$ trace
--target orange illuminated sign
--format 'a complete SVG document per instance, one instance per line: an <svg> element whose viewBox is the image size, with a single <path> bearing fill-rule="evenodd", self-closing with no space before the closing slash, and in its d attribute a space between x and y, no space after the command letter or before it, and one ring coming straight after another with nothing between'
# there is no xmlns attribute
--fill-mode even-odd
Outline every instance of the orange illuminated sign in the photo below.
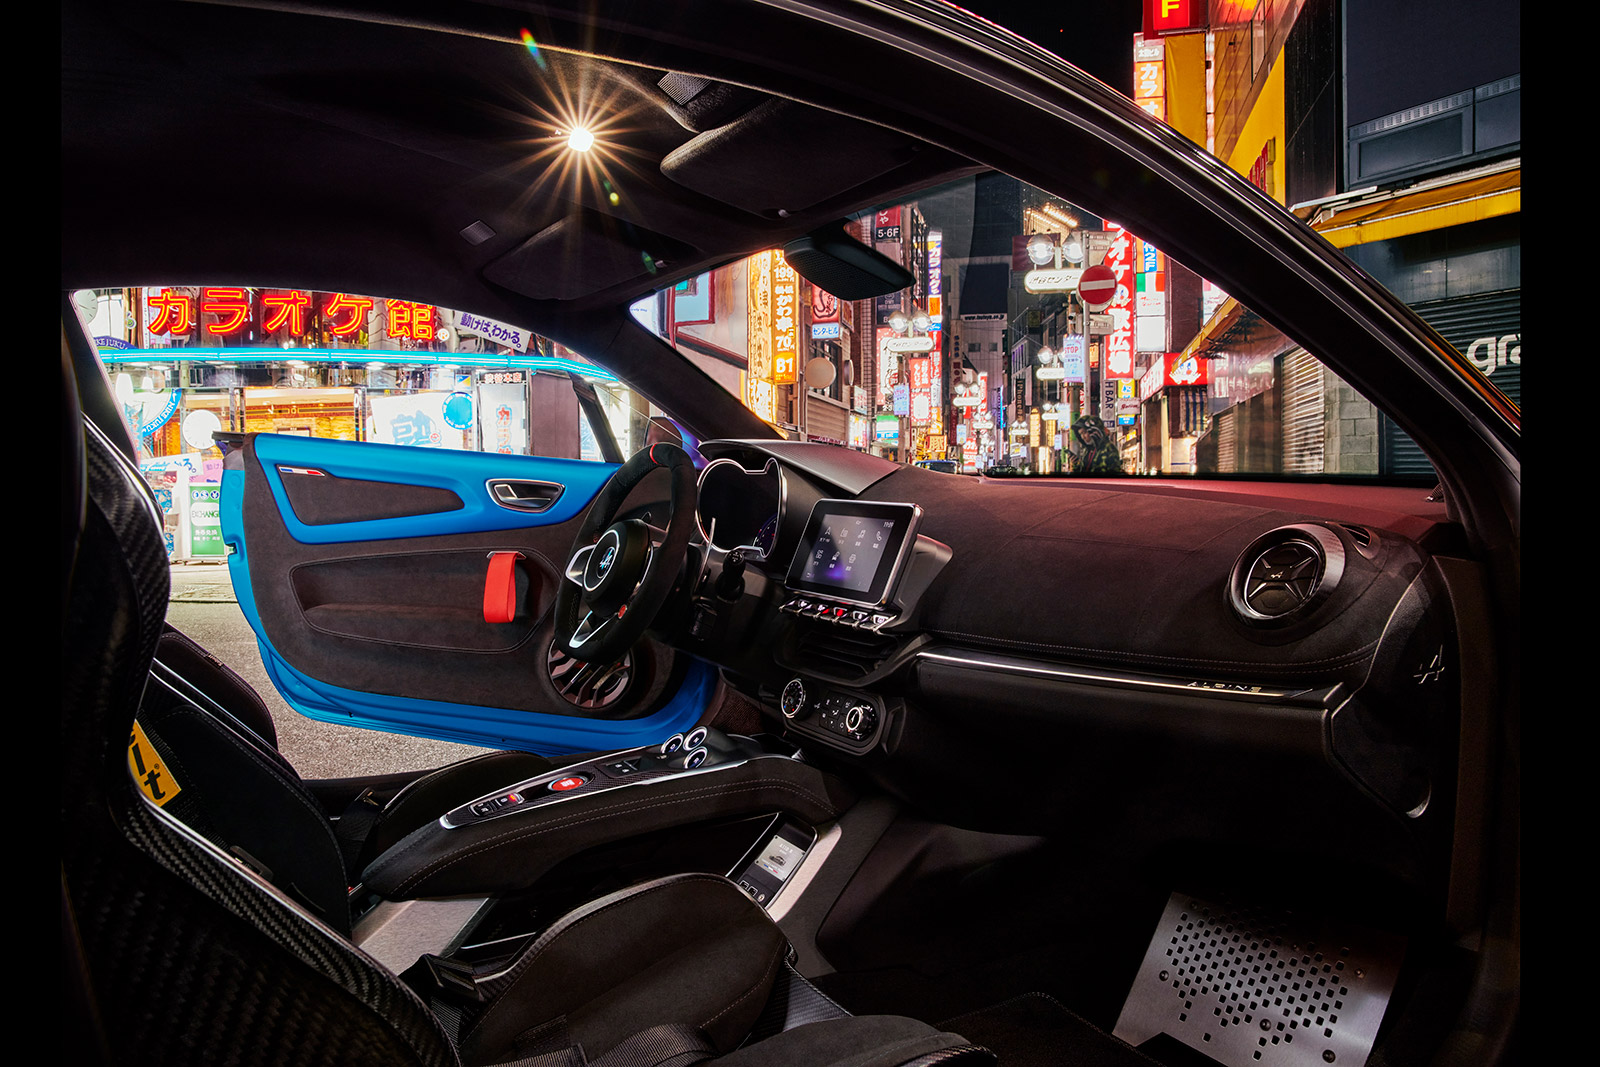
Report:
<svg viewBox="0 0 1600 1067"><path fill-rule="evenodd" d="M1146 36L1184 32L1204 29L1206 25L1207 5L1206 0L1145 0L1144 6L1143 31Z"/></svg>
<svg viewBox="0 0 1600 1067"><path fill-rule="evenodd" d="M772 291L773 307L772 330L772 382L779 384L795 383L798 378L798 343L800 324L799 277L795 269L788 265L781 251L773 251L772 256Z"/></svg>

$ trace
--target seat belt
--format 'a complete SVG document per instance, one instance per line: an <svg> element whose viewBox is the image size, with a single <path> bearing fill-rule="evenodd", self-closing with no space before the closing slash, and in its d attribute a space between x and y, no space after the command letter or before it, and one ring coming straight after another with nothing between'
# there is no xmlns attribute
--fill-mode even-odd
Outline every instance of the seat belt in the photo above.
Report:
<svg viewBox="0 0 1600 1067"><path fill-rule="evenodd" d="M375 798L371 788L365 790L351 801L341 814L334 828L335 836L347 876L353 886L359 878L364 858L363 850L384 809L384 805Z"/></svg>

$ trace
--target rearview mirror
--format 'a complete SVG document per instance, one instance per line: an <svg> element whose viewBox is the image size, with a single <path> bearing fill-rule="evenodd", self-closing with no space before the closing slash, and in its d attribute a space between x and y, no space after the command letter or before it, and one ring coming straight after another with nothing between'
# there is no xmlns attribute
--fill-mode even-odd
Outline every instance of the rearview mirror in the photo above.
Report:
<svg viewBox="0 0 1600 1067"><path fill-rule="evenodd" d="M889 294L911 286L914 281L912 274L893 260L849 237L839 223L812 232L785 245L783 251L786 262L804 278L824 291L844 300L857 300Z"/></svg>

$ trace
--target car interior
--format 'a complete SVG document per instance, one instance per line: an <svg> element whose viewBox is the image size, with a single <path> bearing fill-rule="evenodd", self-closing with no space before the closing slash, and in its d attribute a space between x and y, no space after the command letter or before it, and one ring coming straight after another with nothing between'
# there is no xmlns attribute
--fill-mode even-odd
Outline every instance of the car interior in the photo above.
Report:
<svg viewBox="0 0 1600 1067"><path fill-rule="evenodd" d="M1515 1058L1520 990L1520 415L1453 348L1295 220L1104 86L1002 29L939 3L444 4L73 3L62 5L62 868L63 1055L69 1062L746 1065L1494 1063ZM1434 464L1438 486L1369 479L975 479L783 436L638 321L629 308L672 283L771 248L842 300L879 295L905 282L843 226L874 208L998 173L1112 214L1239 296L1401 423ZM397 775L305 780L283 754L260 694L165 619L169 565L132 436L71 294L85 288L197 282L391 294L527 326L624 378L683 429L478 525L432 527L498 478L524 487L548 476L487 454L395 473L391 447L266 434L222 436L233 578L288 698L318 709L374 693L410 710L462 704L568 738ZM597 172L562 148L580 118L611 151ZM593 696L624 656L632 667L615 703ZM505 618L490 622L483 561L507 598ZM151 801L152 771L183 784L167 803ZM566 669L586 679L583 703L558 697ZM852 537L866 564L836 564Z"/></svg>

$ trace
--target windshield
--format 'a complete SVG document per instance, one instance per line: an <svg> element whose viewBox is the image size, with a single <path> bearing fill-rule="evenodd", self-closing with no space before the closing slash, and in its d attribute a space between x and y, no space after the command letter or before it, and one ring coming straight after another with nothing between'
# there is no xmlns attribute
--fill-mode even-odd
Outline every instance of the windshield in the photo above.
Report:
<svg viewBox="0 0 1600 1067"><path fill-rule="evenodd" d="M912 284L876 299L841 301L801 278L778 251L767 251L673 285L634 305L634 316L787 437L845 445L906 463L947 461L963 472L1010 475L1107 474L1364 478L1419 483L1435 479L1430 462L1392 419L1240 301L1116 222L1003 175L988 173L930 190L846 221L846 233L908 270ZM1510 330L1473 321L1438 326L1515 402L1520 394L1520 307Z"/></svg>

